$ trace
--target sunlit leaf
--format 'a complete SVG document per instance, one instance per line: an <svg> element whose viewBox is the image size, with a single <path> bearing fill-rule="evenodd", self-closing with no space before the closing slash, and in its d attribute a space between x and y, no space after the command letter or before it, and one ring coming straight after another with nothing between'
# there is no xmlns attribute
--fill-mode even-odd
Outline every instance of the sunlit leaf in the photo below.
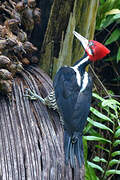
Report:
<svg viewBox="0 0 120 180"><path fill-rule="evenodd" d="M114 174L120 175L120 170L111 169L111 170L106 171L106 176L108 176Z"/></svg>
<svg viewBox="0 0 120 180"><path fill-rule="evenodd" d="M100 166L93 163L89 161L87 161L89 166L91 166L93 168L100 170L101 172L105 172L104 171Z"/></svg>
<svg viewBox="0 0 120 180"><path fill-rule="evenodd" d="M117 62L119 62L120 60L120 47L118 48L117 57Z"/></svg>
<svg viewBox="0 0 120 180"><path fill-rule="evenodd" d="M92 160L95 162L102 162L107 163L107 162L104 158L100 158L97 156Z"/></svg>
<svg viewBox="0 0 120 180"><path fill-rule="evenodd" d="M120 140L116 140L113 144L114 147L118 146L119 144L120 146Z"/></svg>
<svg viewBox="0 0 120 180"><path fill-rule="evenodd" d="M105 18L102 20L100 27L100 29L105 28L117 20L120 19L120 14L117 14L113 15L109 15Z"/></svg>
<svg viewBox="0 0 120 180"><path fill-rule="evenodd" d="M116 151L111 154L113 158L114 157L118 155L120 155L120 151Z"/></svg>
<svg viewBox="0 0 120 180"><path fill-rule="evenodd" d="M106 15L119 14L120 14L120 10L118 9L113 9L109 11L104 14Z"/></svg>
<svg viewBox="0 0 120 180"><path fill-rule="evenodd" d="M116 28L111 34L110 36L105 43L105 45L111 44L113 42L119 39L120 37L120 33L119 29Z"/></svg>
<svg viewBox="0 0 120 180"><path fill-rule="evenodd" d="M107 142L111 144L111 141L104 138L102 138L94 136L84 136L85 139L91 141L102 141Z"/></svg>
<svg viewBox="0 0 120 180"><path fill-rule="evenodd" d="M119 129L115 132L114 137L117 138L120 136L120 129Z"/></svg>
<svg viewBox="0 0 120 180"><path fill-rule="evenodd" d="M99 112L99 111L92 107L90 107L90 109L92 112L94 114L98 117L107 121L109 121L114 124L114 123L110 118ZM104 102L104 101L103 100L103 102Z"/></svg>
<svg viewBox="0 0 120 180"><path fill-rule="evenodd" d="M115 105L120 105L120 103L114 99L108 99L108 100L105 100L102 102L102 105L104 108L106 106L112 107L113 109L118 108ZM112 106L111 105L112 105ZM113 106L114 105L114 106Z"/></svg>
<svg viewBox="0 0 120 180"><path fill-rule="evenodd" d="M120 19L120 13L115 15L113 17L114 20Z"/></svg>
<svg viewBox="0 0 120 180"><path fill-rule="evenodd" d="M104 101L105 99L98 95L99 94L93 93L92 92L92 96L100 100L100 101Z"/></svg>
<svg viewBox="0 0 120 180"><path fill-rule="evenodd" d="M112 166L116 164L120 163L120 160L114 159L113 159L109 162L109 166Z"/></svg>
<svg viewBox="0 0 120 180"><path fill-rule="evenodd" d="M93 125L101 129L107 130L111 132L112 133L114 132L109 128L103 124L102 124L98 122L93 121L92 119L88 118L87 121L88 121ZM104 114L99 113L102 115Z"/></svg>

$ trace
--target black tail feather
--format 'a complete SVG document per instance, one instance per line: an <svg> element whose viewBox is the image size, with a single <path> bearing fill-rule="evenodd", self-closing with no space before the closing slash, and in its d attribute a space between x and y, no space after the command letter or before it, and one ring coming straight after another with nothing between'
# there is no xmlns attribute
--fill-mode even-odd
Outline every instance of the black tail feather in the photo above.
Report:
<svg viewBox="0 0 120 180"><path fill-rule="evenodd" d="M84 162L83 148L82 136L81 136L77 139L79 140L75 143L77 143L76 146L75 150L75 154L79 163L80 168L81 167L83 162Z"/></svg>
<svg viewBox="0 0 120 180"><path fill-rule="evenodd" d="M75 166L75 155L77 159L80 167L81 167L84 162L83 148L82 135L79 135L78 133L78 136L76 132L75 135L69 135L67 131L64 131L64 146L65 158L65 162L67 165L70 159L70 164L73 169Z"/></svg>
<svg viewBox="0 0 120 180"><path fill-rule="evenodd" d="M67 165L70 157L70 148L71 138L65 130L64 135L64 148L65 158L65 162Z"/></svg>
<svg viewBox="0 0 120 180"><path fill-rule="evenodd" d="M70 143L70 163L72 168L76 167L75 166L75 162L74 159L75 161L74 152L74 144L72 143Z"/></svg>

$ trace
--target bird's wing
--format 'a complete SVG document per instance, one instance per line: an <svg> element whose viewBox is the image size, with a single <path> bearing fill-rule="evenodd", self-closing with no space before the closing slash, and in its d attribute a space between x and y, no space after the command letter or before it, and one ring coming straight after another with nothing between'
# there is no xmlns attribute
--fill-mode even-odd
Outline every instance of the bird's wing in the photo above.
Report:
<svg viewBox="0 0 120 180"><path fill-rule="evenodd" d="M90 109L91 102L92 92L92 82L90 88L91 89L86 89L86 91L82 92L81 92L78 94L76 103L74 109L74 111L71 118L72 120L72 124L73 128L77 129L75 130L81 132L81 134L83 130L88 116Z"/></svg>
<svg viewBox="0 0 120 180"><path fill-rule="evenodd" d="M69 129L71 128L80 130L81 128L81 126L83 127L87 118L89 111L91 99L92 86L86 88L88 88L86 92L85 91L81 93L80 91L80 87L78 86L76 78L76 74L72 68L66 67L62 67L57 73L54 80L54 84L53 82L55 92L56 100L59 110L63 118L65 126L66 126L66 123ZM81 122L83 124L80 126Z"/></svg>
<svg viewBox="0 0 120 180"><path fill-rule="evenodd" d="M70 119L73 113L74 108L77 100L77 94L79 93L80 89L80 88L77 84L76 78L76 74L72 68L66 67L62 67L57 73L54 79L53 85L54 87L56 99L57 104L59 108L60 112L63 117L64 121L67 119Z"/></svg>

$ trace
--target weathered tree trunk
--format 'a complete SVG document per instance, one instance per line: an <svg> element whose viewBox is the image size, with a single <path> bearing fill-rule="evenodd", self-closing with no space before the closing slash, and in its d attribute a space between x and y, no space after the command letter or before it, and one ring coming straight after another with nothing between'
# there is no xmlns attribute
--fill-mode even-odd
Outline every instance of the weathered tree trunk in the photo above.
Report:
<svg viewBox="0 0 120 180"><path fill-rule="evenodd" d="M40 61L40 65L49 75L53 76L60 67L65 64L70 65L74 63L82 54L81 46L79 41L75 39L73 39L73 30L75 30L81 34L89 39L92 39L94 35L95 26L97 9L99 1L89 0L63 0L65 1L54 0L51 10L51 11L44 39L41 50L42 54L41 55Z"/></svg>
<svg viewBox="0 0 120 180"><path fill-rule="evenodd" d="M77 180L84 179L84 175L80 170L78 164L74 171L68 166L64 164L63 136L63 130L59 120L59 117L57 113L43 105L39 100L32 102L23 96L26 87L32 88L35 92L44 97L52 90L52 82L50 78L41 70L39 68L30 66L28 69L22 72L21 76L14 79L12 101L10 105L4 97L0 97L0 123L1 121L0 128L0 179L5 180L43 180ZM80 169L84 172L84 168Z"/></svg>

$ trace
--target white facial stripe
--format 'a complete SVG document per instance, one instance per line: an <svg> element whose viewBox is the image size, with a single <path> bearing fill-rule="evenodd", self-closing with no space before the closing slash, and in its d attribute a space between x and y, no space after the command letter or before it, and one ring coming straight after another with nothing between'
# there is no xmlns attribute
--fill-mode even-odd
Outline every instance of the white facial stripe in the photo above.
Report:
<svg viewBox="0 0 120 180"><path fill-rule="evenodd" d="M81 77L80 73L78 69L79 66L88 61L89 57L88 56L85 58L76 65L72 67L71 67L76 73L76 77L78 86L82 85L81 84ZM85 77L86 77L86 76L85 75ZM84 79L83 80L84 82Z"/></svg>
<svg viewBox="0 0 120 180"><path fill-rule="evenodd" d="M76 77L78 86L82 85L81 84L81 78L80 74L78 70L78 67L72 67L71 66L72 70L73 68L76 73Z"/></svg>
<svg viewBox="0 0 120 180"><path fill-rule="evenodd" d="M86 89L88 82L88 73L86 72L85 71L84 76L82 86L80 92L82 92Z"/></svg>
<svg viewBox="0 0 120 180"><path fill-rule="evenodd" d="M87 57L81 60L78 64L73 67L76 67L77 65L77 68L81 65L88 61L89 57L88 55Z"/></svg>

